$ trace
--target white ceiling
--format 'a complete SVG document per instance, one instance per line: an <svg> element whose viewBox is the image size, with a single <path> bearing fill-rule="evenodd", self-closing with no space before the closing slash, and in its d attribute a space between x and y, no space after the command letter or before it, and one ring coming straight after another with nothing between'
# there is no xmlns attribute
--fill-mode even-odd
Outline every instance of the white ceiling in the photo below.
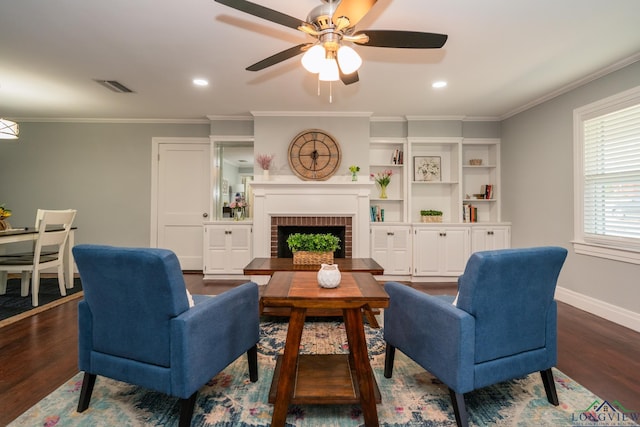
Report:
<svg viewBox="0 0 640 427"><path fill-rule="evenodd" d="M358 25L357 30L376 29L409 30L449 34L449 39L442 50L423 50L356 47L365 62L359 72L361 82L345 87L340 81L332 84L333 103L329 103L329 86L323 82L318 96L317 78L300 67L299 56L259 72L245 71L245 67L289 47L312 40L303 33L243 13L209 0L10 0L0 6L0 116L16 119L52 118L202 119L208 116L247 116L252 111L346 111L369 112L378 117L409 116L449 116L477 118L504 118L606 70L640 59L640 0L380 0ZM254 2L303 20L321 0L254 0ZM132 94L116 94L95 83L93 79L116 80L136 91ZM209 78L210 85L202 89L191 84L194 77ZM430 83L443 78L450 84L445 89L433 90Z"/></svg>

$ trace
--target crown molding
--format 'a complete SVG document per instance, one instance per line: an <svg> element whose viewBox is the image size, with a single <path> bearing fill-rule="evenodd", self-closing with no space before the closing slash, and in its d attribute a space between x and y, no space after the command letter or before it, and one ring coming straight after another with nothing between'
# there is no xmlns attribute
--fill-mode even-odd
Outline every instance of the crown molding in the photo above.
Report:
<svg viewBox="0 0 640 427"><path fill-rule="evenodd" d="M32 118L17 118L16 120L21 122L60 123L99 123L122 124L210 124L209 119L160 119L146 118L142 119L136 118L49 118Z"/></svg>
<svg viewBox="0 0 640 427"><path fill-rule="evenodd" d="M256 117L371 117L373 113L371 112L360 112L338 111L252 111L251 114Z"/></svg>
<svg viewBox="0 0 640 427"><path fill-rule="evenodd" d="M251 116L245 116L223 115L207 115L206 117L211 121L253 121L255 117Z"/></svg>

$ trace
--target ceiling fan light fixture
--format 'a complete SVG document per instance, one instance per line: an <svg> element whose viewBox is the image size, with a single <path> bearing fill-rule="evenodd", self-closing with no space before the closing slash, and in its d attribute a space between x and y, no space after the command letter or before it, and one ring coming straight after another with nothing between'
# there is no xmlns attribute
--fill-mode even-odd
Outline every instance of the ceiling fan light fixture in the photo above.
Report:
<svg viewBox="0 0 640 427"><path fill-rule="evenodd" d="M319 73L324 65L325 59L325 51L322 45L316 44L309 49L302 57L301 62L304 68L308 71L312 73Z"/></svg>
<svg viewBox="0 0 640 427"><path fill-rule="evenodd" d="M342 45L338 50L337 55L337 59L339 63L341 71L345 74L351 74L359 69L362 64L362 59L355 50L348 46Z"/></svg>
<svg viewBox="0 0 640 427"><path fill-rule="evenodd" d="M324 59L324 63L319 73L319 81L335 81L339 80L339 72L338 65L335 59Z"/></svg>
<svg viewBox="0 0 640 427"><path fill-rule="evenodd" d="M0 118L0 139L18 139L19 131L19 126L16 122L6 119Z"/></svg>

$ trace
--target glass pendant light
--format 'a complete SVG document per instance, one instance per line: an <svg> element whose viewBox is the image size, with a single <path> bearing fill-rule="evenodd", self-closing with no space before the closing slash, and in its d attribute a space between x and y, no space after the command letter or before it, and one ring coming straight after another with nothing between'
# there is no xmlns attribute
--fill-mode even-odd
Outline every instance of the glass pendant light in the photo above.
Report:
<svg viewBox="0 0 640 427"><path fill-rule="evenodd" d="M340 65L340 68L344 74L350 74L358 70L362 63L362 59L355 50L348 46L342 45L338 50L337 55L337 59Z"/></svg>
<svg viewBox="0 0 640 427"><path fill-rule="evenodd" d="M307 51L302 57L301 62L304 68L308 71L312 73L319 73L321 70L325 60L325 51L324 47L320 44L316 44Z"/></svg>

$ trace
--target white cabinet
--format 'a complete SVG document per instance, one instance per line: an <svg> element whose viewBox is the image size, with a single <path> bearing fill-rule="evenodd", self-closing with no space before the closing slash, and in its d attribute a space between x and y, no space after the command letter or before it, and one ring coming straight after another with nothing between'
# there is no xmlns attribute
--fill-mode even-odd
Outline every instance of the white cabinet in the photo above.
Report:
<svg viewBox="0 0 640 427"><path fill-rule="evenodd" d="M378 186L372 189L370 200L370 206L372 210L371 222L403 222L407 220L406 174L404 161L406 142L405 138L372 138L370 142L369 159L369 167L370 173L377 174L389 169L392 173L390 183L386 190L387 198L380 198L380 190Z"/></svg>
<svg viewBox="0 0 640 427"><path fill-rule="evenodd" d="M490 250L503 249L510 248L510 226L502 225L473 225L471 228L471 252Z"/></svg>
<svg viewBox="0 0 640 427"><path fill-rule="evenodd" d="M411 226L371 225L371 257L384 268L384 275L411 275Z"/></svg>
<svg viewBox="0 0 640 427"><path fill-rule="evenodd" d="M210 223L204 225L204 266L203 270L205 275L228 274L243 274L243 269L250 262L252 257L251 244L252 224L228 223Z"/></svg>
<svg viewBox="0 0 640 427"><path fill-rule="evenodd" d="M468 258L473 251L510 248L510 224L501 222L500 178L500 138L429 137L412 136L405 138L371 138L370 143L369 168L372 174L388 169L394 173L387 191L388 199L380 199L375 189L371 192L370 205L377 210L384 210L384 223L371 223L371 256L385 268L385 274L405 274L400 272L411 259L410 276L454 277L463 273ZM424 224L420 222L420 210L437 210L443 212L443 222L439 224ZM410 226L409 237L401 242L393 239L387 234L401 226ZM396 152L404 153L400 165L396 163ZM405 243L412 248L406 252L400 243ZM472 211L474 215L472 220L465 214Z"/></svg>
<svg viewBox="0 0 640 427"><path fill-rule="evenodd" d="M470 230L468 226L430 225L426 226L415 226L413 240L413 276L457 276L463 273L470 251Z"/></svg>

